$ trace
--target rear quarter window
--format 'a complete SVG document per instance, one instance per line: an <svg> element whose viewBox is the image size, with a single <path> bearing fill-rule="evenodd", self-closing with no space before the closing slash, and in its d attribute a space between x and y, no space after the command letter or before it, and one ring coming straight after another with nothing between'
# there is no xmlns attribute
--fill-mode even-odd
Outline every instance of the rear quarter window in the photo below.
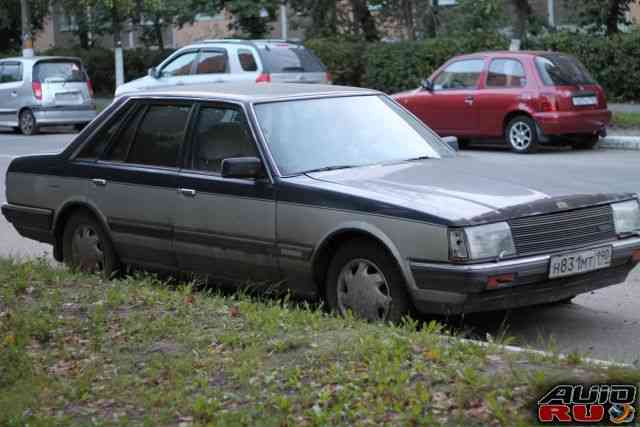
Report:
<svg viewBox="0 0 640 427"><path fill-rule="evenodd" d="M76 82L82 82L86 81L86 74L82 65L79 61L67 60L47 60L45 61L40 61L34 66L33 80L43 82L51 81Z"/></svg>
<svg viewBox="0 0 640 427"><path fill-rule="evenodd" d="M323 72L325 72L325 68L321 61L311 52L307 49L303 47L287 45L277 45L273 46L269 45L260 49L260 53L265 63L268 72L275 73Z"/></svg>
<svg viewBox="0 0 640 427"><path fill-rule="evenodd" d="M18 82L22 81L22 65L19 63L4 63L0 65L0 83L7 83Z"/></svg>

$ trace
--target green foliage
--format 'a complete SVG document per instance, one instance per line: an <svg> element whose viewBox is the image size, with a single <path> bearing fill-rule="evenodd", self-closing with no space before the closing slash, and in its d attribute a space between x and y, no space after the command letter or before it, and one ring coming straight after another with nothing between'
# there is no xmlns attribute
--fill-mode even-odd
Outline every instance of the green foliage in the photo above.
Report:
<svg viewBox="0 0 640 427"><path fill-rule="evenodd" d="M506 49L509 44L507 39L493 32L476 31L464 36L441 37L419 41L392 43L368 43L350 39L330 38L309 40L306 45L315 51L328 68L337 84L371 87L388 93L392 93L417 87L422 79L429 77L431 73L446 61L456 55L480 51ZM640 83L637 78L640 73L640 30L608 37L568 32L557 32L529 40L526 47L530 49L557 51L574 55L581 60L607 92L609 99L624 100L640 100Z"/></svg>
<svg viewBox="0 0 640 427"><path fill-rule="evenodd" d="M0 52L5 51L18 51L21 47L21 13L19 0L0 0ZM30 0L31 12L32 20L31 24L34 32L41 29L44 17L48 14L49 0Z"/></svg>
<svg viewBox="0 0 640 427"><path fill-rule="evenodd" d="M316 52L331 72L335 83L368 87L391 93L417 87L420 81L425 78L452 56L484 50L503 49L508 46L508 41L495 33L476 33L471 37L443 37L418 41L391 43L366 43L354 41L341 42L336 39L318 39L309 41L305 44Z"/></svg>
<svg viewBox="0 0 640 427"><path fill-rule="evenodd" d="M442 28L437 32L453 35L467 34L471 31L496 31L503 28L509 24L509 19L507 14L506 5L503 0L459 0L456 7L444 9L440 13L440 21Z"/></svg>
<svg viewBox="0 0 640 427"><path fill-rule="evenodd" d="M96 93L100 95L113 95L115 89L114 54L112 50L101 48L84 49L78 48L53 48L41 53L47 55L73 56L81 58L87 69L94 86ZM162 50L164 51L145 49L144 48L124 50L125 81L129 81L146 75L149 68L158 64L172 53L172 50Z"/></svg>

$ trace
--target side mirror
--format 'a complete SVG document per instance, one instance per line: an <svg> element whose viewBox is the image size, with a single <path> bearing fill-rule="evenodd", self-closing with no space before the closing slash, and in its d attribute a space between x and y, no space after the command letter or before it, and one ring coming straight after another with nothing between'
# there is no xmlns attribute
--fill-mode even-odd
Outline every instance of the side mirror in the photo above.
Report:
<svg viewBox="0 0 640 427"><path fill-rule="evenodd" d="M433 82L429 79L426 79L421 81L421 88L424 90L431 92L434 90L434 86Z"/></svg>
<svg viewBox="0 0 640 427"><path fill-rule="evenodd" d="M221 176L227 178L251 178L256 179L264 176L264 170L263 165L260 159L255 157L235 157L222 160Z"/></svg>
<svg viewBox="0 0 640 427"><path fill-rule="evenodd" d="M443 142L449 146L451 148L456 151L459 151L459 145L458 138L454 136L447 136L449 137L445 137L441 138Z"/></svg>
<svg viewBox="0 0 640 427"><path fill-rule="evenodd" d="M153 78L155 79L159 78L159 73L155 67L152 67L148 69L148 75Z"/></svg>

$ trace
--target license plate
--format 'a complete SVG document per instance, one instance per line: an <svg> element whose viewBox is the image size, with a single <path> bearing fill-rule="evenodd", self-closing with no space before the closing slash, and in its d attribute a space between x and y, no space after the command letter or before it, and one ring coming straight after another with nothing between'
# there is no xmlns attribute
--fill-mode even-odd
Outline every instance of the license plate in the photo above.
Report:
<svg viewBox="0 0 640 427"><path fill-rule="evenodd" d="M56 101L73 102L78 101L80 98L80 94L76 92L72 92L74 93L68 93L56 94L55 97Z"/></svg>
<svg viewBox="0 0 640 427"><path fill-rule="evenodd" d="M549 277L550 279L575 275L589 272L609 267L611 266L612 254L612 246L605 247L568 254L553 256L550 261L550 266Z"/></svg>
<svg viewBox="0 0 640 427"><path fill-rule="evenodd" d="M588 106L597 105L598 102L597 97L593 96L588 96L590 97L573 97L573 105L576 106Z"/></svg>

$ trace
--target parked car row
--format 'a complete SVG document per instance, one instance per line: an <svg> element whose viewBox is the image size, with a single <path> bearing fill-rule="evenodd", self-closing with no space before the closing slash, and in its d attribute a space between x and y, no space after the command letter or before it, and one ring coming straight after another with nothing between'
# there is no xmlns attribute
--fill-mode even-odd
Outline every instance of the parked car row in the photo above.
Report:
<svg viewBox="0 0 640 427"><path fill-rule="evenodd" d="M541 144L570 143L575 149L592 149L605 133L611 119L604 91L576 58L564 54L548 52L489 52L455 57L433 73L418 89L394 95L395 99L441 136L456 136L463 148L470 140L502 139L517 153L534 153ZM117 88L116 96L143 90L208 83L331 83L331 77L320 60L302 45L282 40L225 40L208 40L179 49L159 65L150 69L148 76L127 83ZM73 124L80 128L96 115L91 83L80 60L73 58L12 58L0 61L0 126L9 126L27 135L37 132L42 125Z"/></svg>
<svg viewBox="0 0 640 427"><path fill-rule="evenodd" d="M452 314L511 308L567 300L575 295L623 282L640 260L640 195L610 192L606 186L553 179L542 172L500 166L457 154L434 132L387 95L371 90L324 85L279 84L178 86L120 96L60 154L14 158L8 169L3 214L23 236L53 245L54 258L75 268L111 275L127 265L205 274L219 283L278 283L300 296L320 296L338 313L351 312L368 320L396 321L409 312Z"/></svg>

